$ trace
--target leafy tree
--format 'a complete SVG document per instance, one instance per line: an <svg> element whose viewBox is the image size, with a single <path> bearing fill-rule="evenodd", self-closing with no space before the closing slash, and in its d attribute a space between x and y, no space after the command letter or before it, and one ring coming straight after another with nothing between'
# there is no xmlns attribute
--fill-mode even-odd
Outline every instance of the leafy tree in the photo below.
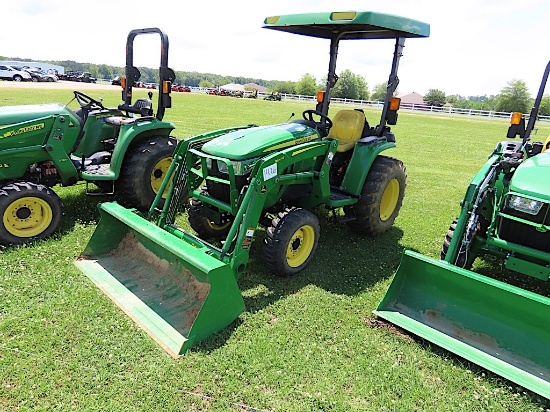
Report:
<svg viewBox="0 0 550 412"><path fill-rule="evenodd" d="M495 110L501 112L517 112L526 113L529 109L531 102L531 98L529 94L527 86L524 81L515 79L516 80L509 81L507 86L502 89L500 93L496 98Z"/></svg>
<svg viewBox="0 0 550 412"><path fill-rule="evenodd" d="M206 80L201 80L198 85L199 87L204 88L210 88L212 87L212 83L210 81Z"/></svg>
<svg viewBox="0 0 550 412"><path fill-rule="evenodd" d="M112 66L109 66L104 64L100 64L99 66L98 64L98 78L107 79L111 79L115 77L113 74L114 71Z"/></svg>
<svg viewBox="0 0 550 412"><path fill-rule="evenodd" d="M281 82L275 87L271 89L282 93L291 94L295 94L296 92L296 83L291 81L287 81L285 82Z"/></svg>
<svg viewBox="0 0 550 412"><path fill-rule="evenodd" d="M305 95L312 96L316 95L317 91L317 87L315 77L308 73L305 73L296 85L296 93L300 95Z"/></svg>
<svg viewBox="0 0 550 412"><path fill-rule="evenodd" d="M384 101L386 95L387 87L387 83L378 83L380 84L375 85L372 91L371 100L376 101Z"/></svg>
<svg viewBox="0 0 550 412"><path fill-rule="evenodd" d="M544 95L542 99L539 111L539 114L542 115L550 116L550 95Z"/></svg>
<svg viewBox="0 0 550 412"><path fill-rule="evenodd" d="M348 69L347 69L340 73L339 78L331 93L331 97L354 99L356 100L361 99L369 99L369 93L366 81L362 76L354 74Z"/></svg>
<svg viewBox="0 0 550 412"><path fill-rule="evenodd" d="M446 97L444 92L438 89L430 89L426 95L424 97L424 102L429 105L433 106L437 106L440 107L444 105L446 101Z"/></svg>
<svg viewBox="0 0 550 412"><path fill-rule="evenodd" d="M454 105L458 102L458 97L454 95L449 95L451 96L446 96L446 103L448 103Z"/></svg>

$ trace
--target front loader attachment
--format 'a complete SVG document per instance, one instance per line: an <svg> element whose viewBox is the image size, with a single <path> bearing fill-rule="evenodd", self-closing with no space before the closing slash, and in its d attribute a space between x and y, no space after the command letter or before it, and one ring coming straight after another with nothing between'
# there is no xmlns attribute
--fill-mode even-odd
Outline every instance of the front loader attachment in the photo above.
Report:
<svg viewBox="0 0 550 412"><path fill-rule="evenodd" d="M455 266L445 261L437 260L406 250L403 254L400 266L387 293L374 313L380 317L520 385L550 399L550 299L542 296Z"/></svg>
<svg viewBox="0 0 550 412"><path fill-rule="evenodd" d="M193 243L168 232L116 203L102 203L100 207L101 219L87 246L76 264L101 290L172 356L176 358L199 341L224 328L234 321L244 309L244 302L230 266L211 254L209 248L197 241Z"/></svg>

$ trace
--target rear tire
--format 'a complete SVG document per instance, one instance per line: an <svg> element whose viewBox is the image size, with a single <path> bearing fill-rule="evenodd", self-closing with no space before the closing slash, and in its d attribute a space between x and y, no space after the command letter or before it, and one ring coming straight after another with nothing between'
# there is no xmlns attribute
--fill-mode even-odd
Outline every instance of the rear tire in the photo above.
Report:
<svg viewBox="0 0 550 412"><path fill-rule="evenodd" d="M267 228L263 248L263 258L266 265L270 270L279 276L284 277L296 274L305 268L312 258L316 250L320 233L320 228L318 218L311 212L307 210L298 208L290 208L278 214L278 217L272 220L272 225Z"/></svg>
<svg viewBox="0 0 550 412"><path fill-rule="evenodd" d="M373 163L364 183L360 199L356 204L344 207L344 211L347 217L355 218L348 223L348 227L357 232L371 236L377 236L387 231L393 224L401 208L406 185L406 170L402 161L394 158L383 156L377 156Z"/></svg>
<svg viewBox="0 0 550 412"><path fill-rule="evenodd" d="M20 82L22 81L22 77L19 75L14 75L13 80L13 81Z"/></svg>
<svg viewBox="0 0 550 412"><path fill-rule="evenodd" d="M53 234L59 226L63 214L61 200L53 190L45 186L32 183L21 182L8 184L0 188L0 244L22 244L34 239L43 239Z"/></svg>
<svg viewBox="0 0 550 412"><path fill-rule="evenodd" d="M144 139L131 146L126 153L118 183L119 193L123 196L122 200L131 206L143 211L147 211L150 207L156 195L172 161L172 156L177 143L176 139L169 136L152 136Z"/></svg>

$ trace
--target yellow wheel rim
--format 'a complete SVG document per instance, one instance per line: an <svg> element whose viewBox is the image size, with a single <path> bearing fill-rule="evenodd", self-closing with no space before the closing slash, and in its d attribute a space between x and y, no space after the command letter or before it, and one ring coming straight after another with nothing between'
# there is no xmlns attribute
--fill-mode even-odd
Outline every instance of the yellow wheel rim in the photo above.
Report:
<svg viewBox="0 0 550 412"><path fill-rule="evenodd" d="M289 266L294 268L298 267L304 263L310 255L314 247L315 235L314 229L309 224L301 227L294 233L289 242L287 249L287 262Z"/></svg>
<svg viewBox="0 0 550 412"><path fill-rule="evenodd" d="M8 232L14 236L21 238L29 238L42 234L49 226L53 219L53 214L51 206L45 200L35 197L23 197L10 204L5 211L3 217L3 223Z"/></svg>
<svg viewBox="0 0 550 412"><path fill-rule="evenodd" d="M380 219L383 221L388 220L395 210L399 197L400 186L398 179L392 179L386 187L382 196L380 207Z"/></svg>
<svg viewBox="0 0 550 412"><path fill-rule="evenodd" d="M172 157L168 157L159 161L155 166L151 174L151 186L156 195L157 194L169 168L172 161ZM163 194L163 198L165 198L169 189L169 185L167 185Z"/></svg>
<svg viewBox="0 0 550 412"><path fill-rule="evenodd" d="M211 229L215 231L227 229L226 228L231 225L231 222L227 222L221 225L217 225L217 224L209 220L208 219L207 224Z"/></svg>

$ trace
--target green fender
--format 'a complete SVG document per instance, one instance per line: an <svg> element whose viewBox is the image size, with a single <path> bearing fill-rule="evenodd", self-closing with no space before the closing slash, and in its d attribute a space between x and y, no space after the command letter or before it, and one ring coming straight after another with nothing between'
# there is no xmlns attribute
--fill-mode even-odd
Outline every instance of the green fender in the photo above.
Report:
<svg viewBox="0 0 550 412"><path fill-rule="evenodd" d="M356 144L352 157L345 176L341 185L341 189L346 191L351 194L360 195L368 173L375 159L382 151L396 147L396 143L384 141L380 142L378 139L374 139L373 142L365 144L361 143Z"/></svg>
<svg viewBox="0 0 550 412"><path fill-rule="evenodd" d="M175 129L174 123L160 121L155 118L138 118L133 124L122 125L117 142L112 156L109 174L103 175L92 175L88 176L84 173L81 175L85 178L89 178L95 180L116 180L120 174L122 165L128 149L133 143L150 136L170 135L171 131Z"/></svg>

